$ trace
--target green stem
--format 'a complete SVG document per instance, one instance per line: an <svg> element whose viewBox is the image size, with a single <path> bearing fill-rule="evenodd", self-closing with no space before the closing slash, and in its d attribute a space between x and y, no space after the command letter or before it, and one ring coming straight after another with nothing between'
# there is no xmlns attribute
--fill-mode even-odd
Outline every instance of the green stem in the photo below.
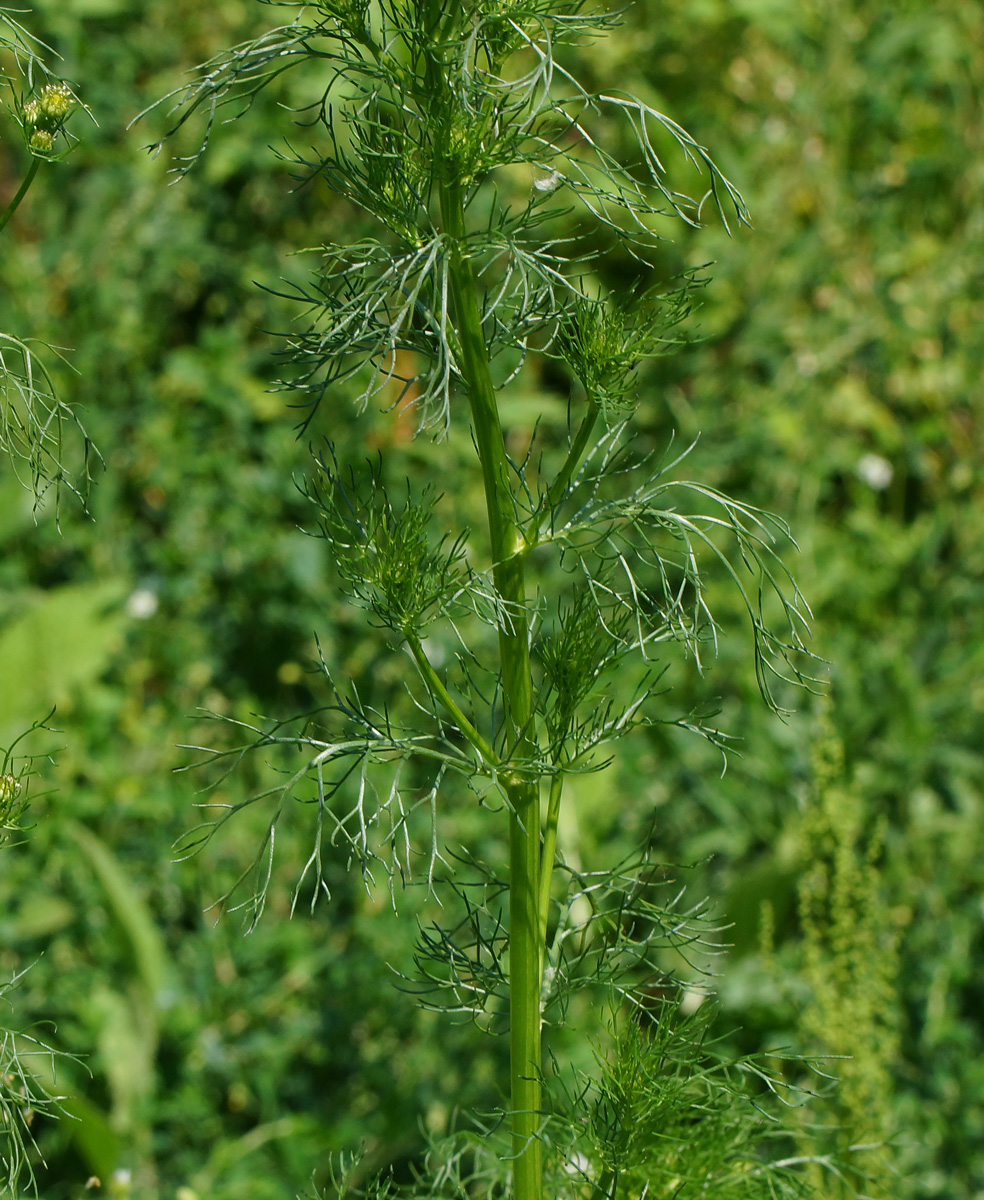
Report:
<svg viewBox="0 0 984 1200"><path fill-rule="evenodd" d="M615 1170L607 1167L596 1185L598 1195L609 1200L614 1194L614 1189L618 1176Z"/></svg>
<svg viewBox="0 0 984 1200"><path fill-rule="evenodd" d="M442 222L449 239L449 277L455 325L461 348L460 369L466 386L485 490L493 563L493 579L504 610L500 619L499 644L507 753L519 765L503 779L509 805L510 855L510 1059L514 1200L542 1200L542 1159L539 1132L541 1103L541 1044L540 997L542 962L539 910L540 846L538 778L524 766L536 756L530 730L533 714L533 692L529 652L529 615L526 604L524 555L526 540L518 521L511 486L508 463L479 306L477 280L465 250L466 233L462 185L450 180L441 189Z"/></svg>
<svg viewBox="0 0 984 1200"><path fill-rule="evenodd" d="M24 198L32 183L40 166L41 160L38 156L34 156L28 171L17 192L0 218L0 232L4 229Z"/></svg>
<svg viewBox="0 0 984 1200"><path fill-rule="evenodd" d="M563 775L559 773L552 778L543 842L540 873L539 910L540 945L545 947L549 912L550 896L555 856L560 806L563 787Z"/></svg>
<svg viewBox="0 0 984 1200"><path fill-rule="evenodd" d="M474 748L477 749L487 763L494 767L500 765L500 760L493 749L453 699L424 652L419 637L408 633L407 639L411 652L426 684L448 712L458 729Z"/></svg>
<svg viewBox="0 0 984 1200"><path fill-rule="evenodd" d="M547 500L548 514L558 504L580 462L600 412L600 405L589 398L588 407L570 447L567 457L549 490Z"/></svg>

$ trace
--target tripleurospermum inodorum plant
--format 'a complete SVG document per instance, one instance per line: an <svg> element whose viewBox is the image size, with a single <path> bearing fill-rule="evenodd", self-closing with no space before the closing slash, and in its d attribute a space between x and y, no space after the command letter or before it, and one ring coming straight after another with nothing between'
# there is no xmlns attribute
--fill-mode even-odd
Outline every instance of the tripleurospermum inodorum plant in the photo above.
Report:
<svg viewBox="0 0 984 1200"><path fill-rule="evenodd" d="M37 341L27 331L0 332L0 448L39 504L52 486L57 496L64 485L81 497L88 481L89 459L93 449L74 409L58 396L49 366L52 357L61 357L58 351ZM24 162L22 177L12 197L0 213L0 232L4 231L24 201L43 164L58 162L78 143L67 124L74 111L81 106L70 85L52 75L42 55L53 53L9 14L16 10L0 9L0 118L4 123L4 136L22 142ZM65 430L73 425L78 432L82 450L82 467L73 469L66 462Z"/></svg>
<svg viewBox="0 0 984 1200"><path fill-rule="evenodd" d="M41 1116L56 1117L62 1112L58 1097L52 1094L51 1081L56 1077L55 1064L62 1055L37 1037L35 1032L8 1028L9 1017L5 1017L0 1025L0 1194L20 1197L25 1190L36 1191L35 1170L38 1152L34 1137L36 1120ZM38 774L39 760L50 759L49 755L29 754L24 745L36 731L49 729L44 721L37 721L6 747L0 747L0 853L22 840L28 825L32 783ZM10 976L0 982L0 1002L11 1004L11 996L28 968L11 971Z"/></svg>
<svg viewBox="0 0 984 1200"><path fill-rule="evenodd" d="M297 722L246 728L247 744L288 774L254 797L273 809L245 903L252 920L263 911L279 822L310 815L315 842L297 889L325 893L324 858L340 854L365 871L444 888L453 916L424 929L417 954L422 999L509 1033L508 1148L455 1150L415 1195L552 1196L774 1195L794 1186L791 1164L755 1157L756 1111L710 1069L704 1029L680 1019L673 1002L650 1005L660 1040L640 1034L625 1011L614 1017L613 1055L599 1080L547 1098L543 1024L561 1020L575 991L593 986L630 1009L661 945L685 949L703 931L653 898L654 867L645 859L592 875L563 862L556 847L566 782L609 765L620 738L657 720L701 729L699 721L674 716L660 696L663 664L677 650L699 659L717 633L704 573L727 574L746 606L757 673L766 702L777 708L776 678L799 680L806 608L778 553L788 535L783 522L677 474L683 456L646 454L634 442L635 381L641 361L671 349L700 278L654 287L657 246L675 221L744 221L744 203L704 148L671 119L635 97L581 86L569 55L618 21L582 0L334 2L306 6L290 23L218 57L178 96L173 134L197 113L239 115L287 70L303 70L311 96L283 153L300 184L320 180L373 221L374 231L350 243L325 242L310 285L290 289L306 318L287 338L285 384L304 408L304 429L328 400L342 421L345 404L413 405L422 437L468 428L485 501L484 527L462 527L437 490L388 492L382 467L346 470L328 446L316 451L315 478L307 489L321 513L319 532L349 596L404 654L413 716L375 709L325 667L326 708ZM550 359L570 380L568 436L504 428L500 400L534 357ZM442 850L441 811L466 797L508 829L509 863L486 864ZM597 268L609 253L633 264L639 284L614 297L598 283ZM602 142L615 124L632 147L625 161ZM188 839L189 850L215 833L213 822ZM672 1130L676 1148L658 1146L660 1128ZM649 1139L631 1132L645 1112Z"/></svg>
<svg viewBox="0 0 984 1200"><path fill-rule="evenodd" d="M90 445L72 409L58 397L44 357L48 348L24 332L0 332L0 450L39 505L52 484L57 495L63 483L77 493L80 480L74 481L63 461L63 429L69 423L80 429L86 460ZM66 123L78 101L69 86L51 75L41 53L48 50L5 9L0 9L0 117L4 136L20 141L25 162L21 179L8 202L0 210L1 235L25 199L43 163L59 159L73 145ZM49 1088L57 1052L29 1032L11 1029L5 1016L0 1024L0 1192L19 1197L24 1188L34 1189L37 1154L33 1126L39 1115L57 1116L60 1104ZM26 753L22 742L46 724L39 720L0 751L0 850L19 841L24 829L38 756ZM0 1000L8 1003L26 969L22 967L0 983Z"/></svg>

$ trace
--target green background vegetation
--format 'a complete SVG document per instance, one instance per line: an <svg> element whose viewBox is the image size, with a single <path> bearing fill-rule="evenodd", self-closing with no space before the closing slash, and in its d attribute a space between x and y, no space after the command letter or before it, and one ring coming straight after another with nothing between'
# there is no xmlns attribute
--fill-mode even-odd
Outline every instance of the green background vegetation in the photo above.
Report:
<svg viewBox="0 0 984 1200"><path fill-rule="evenodd" d="M244 820L197 860L175 863L170 846L193 823L202 777L172 772L195 758L178 743L214 744L226 734L201 713L288 715L322 701L314 643L375 702L399 701L402 659L337 598L322 543L303 535L315 515L294 485L309 461L283 397L270 391L286 308L258 288L305 271L289 251L356 230L358 218L314 185L295 191L273 149L292 128L271 91L247 120L221 130L199 169L169 188L168 161L141 153L161 122L127 123L200 60L279 18L277 10L246 1L42 0L31 21L98 120L68 161L44 170L5 236L0 264L0 329L71 349L58 382L106 458L84 517L72 502L39 514L7 466L0 473L0 738L5 743L57 703L57 735L35 734L34 750L56 750L24 844L5 851L0 881L0 966L5 974L36 963L13 994L11 1022L82 1058L58 1071L71 1120L37 1123L45 1198L81 1197L87 1178L131 1170L133 1197L271 1200L300 1193L333 1152L367 1146L369 1166L408 1161L464 1107L493 1107L506 1046L419 1009L392 982L410 963L414 897L399 918L337 863L332 904L285 921L291 885L306 852L306 830L287 831L266 919L244 940L236 914L204 913L252 852L262 818ZM814 610L829 699L801 698L785 724L760 705L738 614L703 678L686 661L673 664L667 712L720 707L717 724L741 740L724 776L711 746L660 726L631 742L615 776L587 777L574 789L576 818L560 833L565 853L590 867L650 837L656 858L685 865L688 892L734 922L716 969L721 1031L744 1052L781 1046L829 1056L843 1086L808 1115L836 1129L803 1131L803 1151L893 1138L893 1149L866 1154L882 1195L959 1200L984 1196L984 816L981 749L984 706L984 516L980 429L984 346L984 10L973 1L643 0L616 34L588 50L582 70L619 81L693 131L745 193L754 225L731 239L711 228L666 243L665 278L711 261L692 346L640 369L642 437L696 442L687 473L787 518L801 548L789 561ZM394 477L437 478L464 512L478 509L477 479L449 477L445 454L388 414L357 415L341 394L325 402L306 438L330 437L344 462L390 448ZM507 404L518 423L543 406L562 416L567 387L547 370L525 372ZM12 196L26 165L19 132L9 117L0 131L0 204ZM452 815L448 836L493 856L504 834L466 812ZM248 773L221 785L227 802L247 793Z"/></svg>

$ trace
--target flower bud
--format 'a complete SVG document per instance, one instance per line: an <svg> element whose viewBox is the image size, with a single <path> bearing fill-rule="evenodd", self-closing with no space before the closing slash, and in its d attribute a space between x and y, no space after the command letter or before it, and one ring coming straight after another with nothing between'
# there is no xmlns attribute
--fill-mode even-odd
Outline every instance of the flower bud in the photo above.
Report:
<svg viewBox="0 0 984 1200"><path fill-rule="evenodd" d="M40 108L44 115L55 121L63 121L76 101L69 87L63 83L48 84L42 92L39 102Z"/></svg>
<svg viewBox="0 0 984 1200"><path fill-rule="evenodd" d="M12 774L7 773L0 775L0 820L5 820L9 814L22 788L20 781Z"/></svg>
<svg viewBox="0 0 984 1200"><path fill-rule="evenodd" d="M52 133L46 129L38 128L31 134L30 141L30 146L32 150L38 151L44 153L50 152L54 146L54 137Z"/></svg>
<svg viewBox="0 0 984 1200"><path fill-rule="evenodd" d="M23 109L23 114L25 122L28 126L33 127L37 124L41 116L41 108L39 99L33 99L26 104Z"/></svg>

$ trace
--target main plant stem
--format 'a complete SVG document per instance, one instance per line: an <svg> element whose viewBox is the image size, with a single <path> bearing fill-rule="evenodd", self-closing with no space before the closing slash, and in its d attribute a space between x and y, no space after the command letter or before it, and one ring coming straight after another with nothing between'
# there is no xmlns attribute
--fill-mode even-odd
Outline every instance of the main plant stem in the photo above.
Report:
<svg viewBox="0 0 984 1200"><path fill-rule="evenodd" d="M38 171L41 160L38 156L33 156L30 166L17 192L5 210L0 216L0 232L4 229L24 198L32 183Z"/></svg>
<svg viewBox="0 0 984 1200"><path fill-rule="evenodd" d="M542 1200L542 1160L539 1133L541 1102L541 1042L540 995L542 964L539 911L540 848L539 778L527 765L534 760L531 732L533 701L524 564L526 540L516 515L502 430L481 319L477 281L465 247L466 234L462 187L452 183L441 189L442 220L449 240L450 280L455 325L461 349L460 369L466 385L485 489L495 585L502 607L499 626L499 645L506 737L502 758L515 764L502 779L509 802L510 850L509 913L510 1058L514 1200Z"/></svg>

